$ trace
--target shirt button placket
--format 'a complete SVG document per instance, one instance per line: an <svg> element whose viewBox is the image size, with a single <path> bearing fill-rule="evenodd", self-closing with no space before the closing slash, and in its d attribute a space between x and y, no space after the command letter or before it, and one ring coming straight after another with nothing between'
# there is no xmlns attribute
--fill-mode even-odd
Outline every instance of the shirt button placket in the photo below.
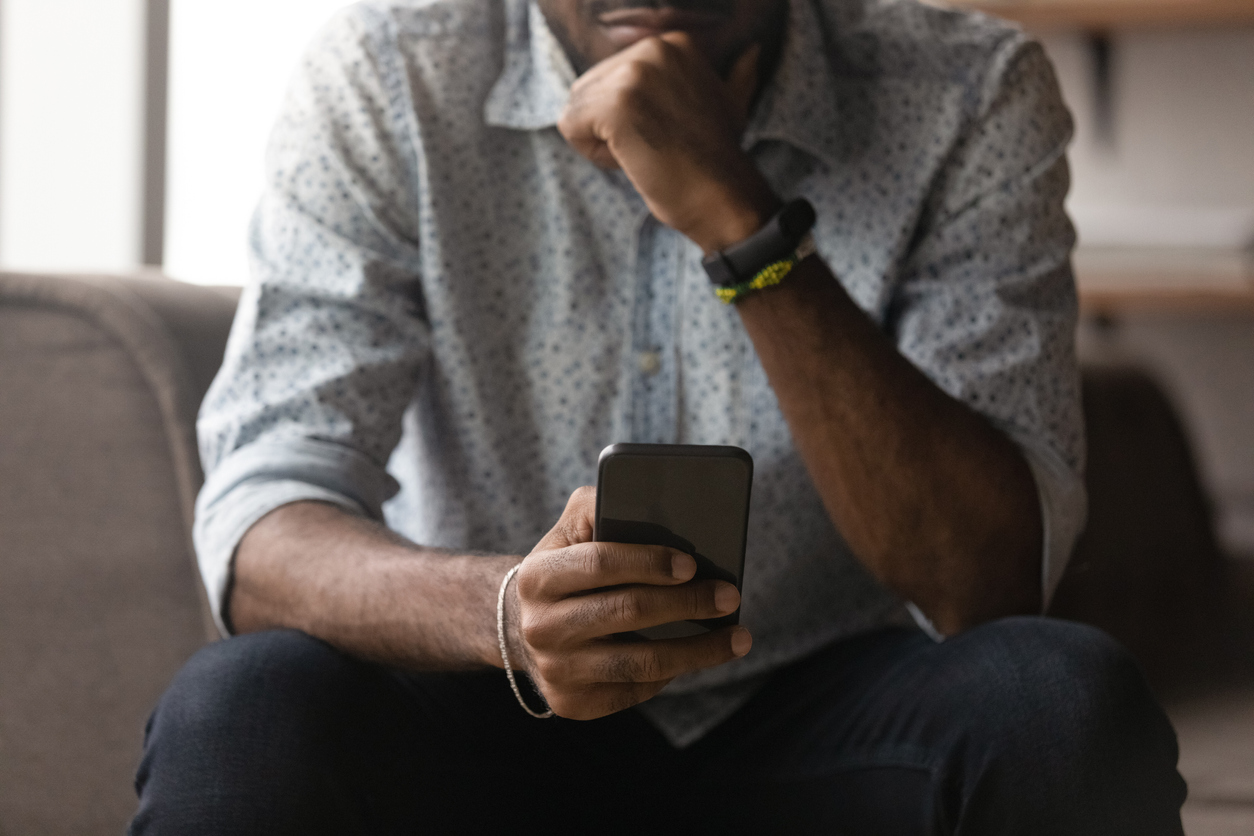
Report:
<svg viewBox="0 0 1254 836"><path fill-rule="evenodd" d="M639 351L637 358L639 371L644 375L648 377L654 376L661 370L662 364L660 352L654 349Z"/></svg>

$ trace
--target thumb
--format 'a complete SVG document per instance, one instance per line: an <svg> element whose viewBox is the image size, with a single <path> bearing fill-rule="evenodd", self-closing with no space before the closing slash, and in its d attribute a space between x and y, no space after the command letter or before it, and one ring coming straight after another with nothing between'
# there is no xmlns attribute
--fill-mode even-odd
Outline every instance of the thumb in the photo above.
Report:
<svg viewBox="0 0 1254 836"><path fill-rule="evenodd" d="M738 56L728 76L726 87L733 114L740 125L744 125L748 120L751 105L758 86L758 65L761 52L761 44L753 43Z"/></svg>
<svg viewBox="0 0 1254 836"><path fill-rule="evenodd" d="M545 551L593 541L596 500L596 487L586 486L578 489L572 494L563 513L555 525L535 547L534 551Z"/></svg>

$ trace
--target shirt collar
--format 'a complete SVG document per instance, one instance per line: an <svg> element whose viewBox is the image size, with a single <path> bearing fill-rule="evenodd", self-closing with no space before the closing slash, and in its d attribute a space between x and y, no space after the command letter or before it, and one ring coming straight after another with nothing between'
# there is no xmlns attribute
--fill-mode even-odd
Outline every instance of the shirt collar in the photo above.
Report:
<svg viewBox="0 0 1254 836"><path fill-rule="evenodd" d="M569 90L577 76L564 51L550 30L541 11L535 3L527 0L513 0L506 3L507 14L505 59L503 72L491 91L485 105L485 120L488 125L524 130L544 129L556 125L569 97Z"/></svg>
<svg viewBox="0 0 1254 836"><path fill-rule="evenodd" d="M791 0L787 31L778 67L757 103L744 136L743 146L748 149L761 140L781 140L831 164L831 149L838 147L839 118L834 91L836 79L828 59L821 24L810 0ZM485 118L488 125L525 130L545 129L556 124L567 101L576 73L536 4L527 0L507 1L506 47L504 69L485 103Z"/></svg>
<svg viewBox="0 0 1254 836"><path fill-rule="evenodd" d="M837 77L830 62L824 27L810 0L791 0L786 36L778 65L772 78L758 99L741 145L747 149L764 140L783 141L831 165L840 139L840 117L837 104Z"/></svg>

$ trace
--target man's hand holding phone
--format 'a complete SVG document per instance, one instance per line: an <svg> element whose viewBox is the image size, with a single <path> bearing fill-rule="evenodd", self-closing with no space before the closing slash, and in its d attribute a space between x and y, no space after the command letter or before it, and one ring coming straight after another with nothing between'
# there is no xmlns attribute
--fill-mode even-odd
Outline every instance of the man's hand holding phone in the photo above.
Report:
<svg viewBox="0 0 1254 836"><path fill-rule="evenodd" d="M527 671L556 715L573 719L592 719L620 711L651 698L677 675L721 664L745 655L753 642L747 628L730 626L692 637L648 641L622 638L622 634L672 622L714 618L735 612L741 600L735 585L721 580L693 580L698 565L690 555L667 547L593 542L596 490L587 486L573 493L561 518L523 562L507 598L507 633L512 664Z"/></svg>

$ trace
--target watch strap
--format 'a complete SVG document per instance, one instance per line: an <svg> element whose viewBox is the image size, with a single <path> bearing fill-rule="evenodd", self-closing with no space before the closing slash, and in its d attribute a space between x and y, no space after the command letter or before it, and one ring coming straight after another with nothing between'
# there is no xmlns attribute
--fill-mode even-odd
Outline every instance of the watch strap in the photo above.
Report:
<svg viewBox="0 0 1254 836"><path fill-rule="evenodd" d="M748 281L765 267L792 255L812 228L816 217L812 205L804 198L798 198L787 203L759 230L741 242L705 257L702 263L712 283L718 286L727 287Z"/></svg>

